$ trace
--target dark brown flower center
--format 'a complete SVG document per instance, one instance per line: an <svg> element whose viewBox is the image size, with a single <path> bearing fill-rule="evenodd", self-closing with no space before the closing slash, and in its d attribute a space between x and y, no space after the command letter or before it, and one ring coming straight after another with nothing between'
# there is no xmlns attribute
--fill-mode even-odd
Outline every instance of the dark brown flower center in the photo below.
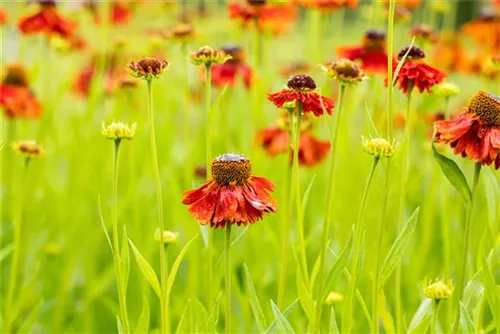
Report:
<svg viewBox="0 0 500 334"><path fill-rule="evenodd" d="M477 18L479 21L486 22L491 22L495 21L499 18L495 12L492 8L483 8L479 13Z"/></svg>
<svg viewBox="0 0 500 334"><path fill-rule="evenodd" d="M340 59L331 63L332 70L336 72L339 76L346 78L355 78L359 77L361 72L360 71L359 67L352 61L348 59Z"/></svg>
<svg viewBox="0 0 500 334"><path fill-rule="evenodd" d="M473 113L479 117L479 119L492 126L500 127L500 97L493 95L482 90L477 93L469 100L468 107L469 112Z"/></svg>
<svg viewBox="0 0 500 334"><path fill-rule="evenodd" d="M242 47L238 45L234 44L228 44L226 45L225 45L221 48L224 53L229 55L233 58L228 61L228 62L233 63L237 63L243 61L245 57L245 55Z"/></svg>
<svg viewBox="0 0 500 334"><path fill-rule="evenodd" d="M241 155L237 154L225 154L218 157L212 162L212 176L215 181L219 184L224 185L241 185L245 184L251 175L251 161L247 158Z"/></svg>
<svg viewBox="0 0 500 334"><path fill-rule="evenodd" d="M247 0L248 5L255 7L261 7L267 4L267 0Z"/></svg>
<svg viewBox="0 0 500 334"><path fill-rule="evenodd" d="M9 85L23 87L27 87L28 85L28 81L27 74L25 68L21 65L14 64L7 67L7 73L3 80L4 85Z"/></svg>
<svg viewBox="0 0 500 334"><path fill-rule="evenodd" d="M309 75L305 74L299 74L293 76L289 79L287 84L288 88L295 90L311 90L316 89L316 85L315 82Z"/></svg>
<svg viewBox="0 0 500 334"><path fill-rule="evenodd" d="M365 37L368 39L375 41L384 41L386 37L386 35L385 31L378 29L370 29L365 32Z"/></svg>
<svg viewBox="0 0 500 334"><path fill-rule="evenodd" d="M408 51L408 55L407 58L412 59L421 59L425 58L425 54L423 50L416 46L412 46L410 50L410 46L407 46L402 49L401 50L398 55L398 59L401 60Z"/></svg>
<svg viewBox="0 0 500 334"><path fill-rule="evenodd" d="M139 60L137 64L141 70L147 73L152 73L156 74L160 73L165 66L165 64L157 59L155 58L150 57L146 57L140 60Z"/></svg>

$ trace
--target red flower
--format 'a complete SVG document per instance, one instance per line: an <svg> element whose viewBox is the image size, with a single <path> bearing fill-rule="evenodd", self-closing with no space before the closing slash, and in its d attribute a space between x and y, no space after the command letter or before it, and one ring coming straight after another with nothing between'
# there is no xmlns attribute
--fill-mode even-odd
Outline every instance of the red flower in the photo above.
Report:
<svg viewBox="0 0 500 334"><path fill-rule="evenodd" d="M324 109L328 114L332 114L332 110L334 107L334 103L330 98L319 95L315 90L316 89L316 85L313 79L309 76L305 74L299 74L290 78L287 84L287 88L275 93L268 94L268 98L276 107L281 108L286 103L291 103L299 100L302 104L302 112L305 113L311 112L316 116L324 115Z"/></svg>
<svg viewBox="0 0 500 334"><path fill-rule="evenodd" d="M219 87L223 87L229 83L230 87L234 85L238 77L242 77L244 83L247 88L251 85L253 75L251 67L245 63L245 55L243 50L240 46L234 45L226 45L221 48L224 52L232 57L232 58L227 61L223 64L212 64L211 69L211 76L212 84Z"/></svg>
<svg viewBox="0 0 500 334"><path fill-rule="evenodd" d="M92 82L97 74L97 67L101 61L101 57L106 57L103 55L98 56L94 56L91 62L84 67L77 75L73 85L73 90L83 96L87 96L89 95ZM108 55L105 61L104 76L103 80L105 80L104 85L104 90L106 94L112 94L121 82L121 81L127 74L117 65L117 61L115 55Z"/></svg>
<svg viewBox="0 0 500 334"><path fill-rule="evenodd" d="M18 24L20 31L25 34L31 34L44 33L48 35L58 35L63 38L70 38L73 34L76 27L76 23L65 18L59 13L56 7L55 1L46 1L44 2L40 2L40 10L34 15L21 18Z"/></svg>
<svg viewBox="0 0 500 334"><path fill-rule="evenodd" d="M435 137L435 142L439 142L450 143L450 146L454 149L454 153L463 157L467 157L476 162L486 165L490 165L494 162L496 170L500 168L500 98L484 91L480 91L471 98L465 111L454 120L444 121L439 121L434 123Z"/></svg>
<svg viewBox="0 0 500 334"><path fill-rule="evenodd" d="M212 163L212 179L204 183L202 187L185 192L182 203L189 205L189 212L203 225L208 225L213 228L224 228L227 223L241 225L253 224L262 218L264 213L275 212L277 203L270 195L274 188L274 184L265 178L251 176L251 161L243 156L235 154L225 154L215 159Z"/></svg>
<svg viewBox="0 0 500 334"><path fill-rule="evenodd" d="M361 46L345 47L337 48L337 55L342 58L346 58L355 61L360 61L363 70L372 73L379 73L384 74L387 72L388 58L386 51L386 37L384 31L373 29L366 31Z"/></svg>
<svg viewBox="0 0 500 334"><path fill-rule="evenodd" d="M13 65L9 65L7 69L7 74L0 85L0 104L9 118L38 118L41 114L42 108L40 103L29 87L26 72L23 66L15 64Z"/></svg>
<svg viewBox="0 0 500 334"><path fill-rule="evenodd" d="M345 6L351 9L355 8L359 4L359 0L296 0L297 3L302 6L312 8L316 8L322 11L326 12L330 12L339 9L343 6Z"/></svg>
<svg viewBox="0 0 500 334"><path fill-rule="evenodd" d="M0 25L4 25L8 20L8 16L6 10L2 8L0 8Z"/></svg>
<svg viewBox="0 0 500 334"><path fill-rule="evenodd" d="M125 3L121 1L113 1L111 9L110 18L112 23L119 25L119 24L123 25L129 22L132 16L132 13L127 3Z"/></svg>
<svg viewBox="0 0 500 334"><path fill-rule="evenodd" d="M445 73L424 63L422 59L425 57L425 53L420 48L413 46L410 51L396 78L396 83L398 83L398 88L406 94L411 93L413 87L417 87L420 93L425 91L429 92L434 85L442 82L446 75ZM405 47L400 52L397 59L401 59L408 51L409 47ZM394 66L392 71L396 71L396 66Z"/></svg>
<svg viewBox="0 0 500 334"><path fill-rule="evenodd" d="M486 52L493 53L500 52L500 15L496 13L493 9L486 8L481 11L478 18L472 21L467 23L462 26L462 31L476 42L477 45L483 48Z"/></svg>
<svg viewBox="0 0 500 334"><path fill-rule="evenodd" d="M295 7L289 4L267 4L266 1L247 1L246 3L232 2L228 4L229 17L233 19L239 19L244 27L256 23L258 29L262 31L267 30L275 34L278 34L287 30L296 17L296 11Z"/></svg>

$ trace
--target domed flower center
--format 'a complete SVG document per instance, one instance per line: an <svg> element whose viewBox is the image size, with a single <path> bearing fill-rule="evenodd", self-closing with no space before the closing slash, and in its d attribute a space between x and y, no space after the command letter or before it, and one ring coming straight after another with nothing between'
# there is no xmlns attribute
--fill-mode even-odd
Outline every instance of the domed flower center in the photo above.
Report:
<svg viewBox="0 0 500 334"><path fill-rule="evenodd" d="M221 48L223 52L231 56L233 58L228 61L228 62L233 63L237 63L242 62L245 58L245 54L242 47L238 45L234 44L228 44L226 45L225 45Z"/></svg>
<svg viewBox="0 0 500 334"><path fill-rule="evenodd" d="M162 70L166 67L166 63L164 60L163 62L158 60L158 59L150 57L146 57L140 60L139 60L137 64L142 71L149 73L158 74L162 72Z"/></svg>
<svg viewBox="0 0 500 334"><path fill-rule="evenodd" d="M500 127L500 97L494 95L481 90L472 97L469 102L468 105L469 112L473 113L479 117L479 119L492 126Z"/></svg>
<svg viewBox="0 0 500 334"><path fill-rule="evenodd" d="M251 161L247 158L241 155L237 154L225 154L218 157L212 162L212 176L215 181L219 184L224 185L242 185L246 183L249 178L251 174Z"/></svg>
<svg viewBox="0 0 500 334"><path fill-rule="evenodd" d="M247 0L247 4L254 7L261 7L267 4L267 0Z"/></svg>
<svg viewBox="0 0 500 334"><path fill-rule="evenodd" d="M28 82L27 75L25 68L23 66L15 64L16 65L10 65L7 69L7 73L3 80L4 85L9 85L21 87L26 87L28 86Z"/></svg>
<svg viewBox="0 0 500 334"><path fill-rule="evenodd" d="M409 52L407 58L412 59L421 59L425 58L425 54L423 50L418 47L414 46L410 48L408 45L407 47L405 47L400 51L398 55L398 59L401 60L408 51L409 49Z"/></svg>
<svg viewBox="0 0 500 334"><path fill-rule="evenodd" d="M42 8L44 9L55 8L56 6L56 1L52 0L41 0L37 1Z"/></svg>
<svg viewBox="0 0 500 334"><path fill-rule="evenodd" d="M288 81L287 85L289 89L301 91L306 90L314 90L316 87L315 81L309 76L306 74L299 74L291 77Z"/></svg>
<svg viewBox="0 0 500 334"><path fill-rule="evenodd" d="M355 78L359 77L361 72L360 71L359 67L352 61L348 59L343 59L338 60L331 63L332 70L336 72L339 76L347 78Z"/></svg>
<svg viewBox="0 0 500 334"><path fill-rule="evenodd" d="M175 26L172 30L172 35L177 38L181 38L190 37L195 34L194 33L194 29L192 25L184 23L182 23Z"/></svg>
<svg viewBox="0 0 500 334"><path fill-rule="evenodd" d="M385 48L386 39L386 35L384 31L383 30L375 29L370 29L365 32L363 40L363 46L368 49L373 50L384 50Z"/></svg>

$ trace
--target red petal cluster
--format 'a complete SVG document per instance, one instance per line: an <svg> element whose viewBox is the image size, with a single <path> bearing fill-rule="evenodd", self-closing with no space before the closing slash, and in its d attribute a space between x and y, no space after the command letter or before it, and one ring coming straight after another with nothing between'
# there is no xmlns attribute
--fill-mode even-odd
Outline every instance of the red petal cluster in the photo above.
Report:
<svg viewBox="0 0 500 334"><path fill-rule="evenodd" d="M228 5L229 17L233 19L240 19L244 27L249 24L253 24L255 20L259 30L268 30L275 34L278 34L289 29L290 23L294 21L297 15L295 6L282 4L277 5L267 4L263 6L254 7L245 3L231 2Z"/></svg>
<svg viewBox="0 0 500 334"><path fill-rule="evenodd" d="M58 35L63 38L71 38L76 28L76 23L65 18L60 14L55 6L41 6L39 12L31 16L28 16L20 19L18 26L21 32L25 34L29 34L44 33L48 35Z"/></svg>
<svg viewBox="0 0 500 334"><path fill-rule="evenodd" d="M470 112L466 111L454 120L449 120L439 121L434 123L435 137L435 142L439 142L449 143L454 150L454 153L463 157L467 157L476 162L486 165L491 165L494 161L496 170L500 168L500 127L489 125Z"/></svg>
<svg viewBox="0 0 500 334"><path fill-rule="evenodd" d="M300 91L289 89L284 89L279 92L273 93L268 94L268 99L273 102L276 107L281 108L285 103L297 101L302 101L302 112L305 113L312 112L316 116L320 116L324 114L325 110L330 116L335 105L333 101L329 97L322 96L313 90Z"/></svg>
<svg viewBox="0 0 500 334"><path fill-rule="evenodd" d="M407 59L404 63L396 79L396 83L398 84L398 88L406 95L411 84L418 88L419 92L423 93L425 89L428 93L434 85L443 81L446 76L445 73L431 66L426 64L420 60L415 60ZM395 71L396 67L395 65L392 71Z"/></svg>
<svg viewBox="0 0 500 334"><path fill-rule="evenodd" d="M365 48L362 46L355 46L351 47L342 47L337 50L337 55L341 58L346 58L355 61L361 61L361 65L362 69L370 73L379 74L383 74L387 73L388 57L387 53L383 50L372 50Z"/></svg>
<svg viewBox="0 0 500 334"><path fill-rule="evenodd" d="M28 87L24 87L1 84L0 87L0 104L9 118L38 118L42 112L41 104L32 92Z"/></svg>
<svg viewBox="0 0 500 334"><path fill-rule="evenodd" d="M189 205L189 212L203 225L208 225L213 228L224 228L227 223L246 226L248 223L253 224L262 218L264 213L275 212L277 203L269 194L274 188L274 184L265 178L251 176L245 185L221 185L212 180L207 181L201 188L193 190L187 191L184 194L183 204Z"/></svg>
<svg viewBox="0 0 500 334"><path fill-rule="evenodd" d="M251 68L247 64L239 62L237 63L227 62L223 64L213 64L211 67L211 81L214 86L223 87L228 83L232 87L235 83L237 78L241 76L246 87L249 88L252 82L253 73Z"/></svg>

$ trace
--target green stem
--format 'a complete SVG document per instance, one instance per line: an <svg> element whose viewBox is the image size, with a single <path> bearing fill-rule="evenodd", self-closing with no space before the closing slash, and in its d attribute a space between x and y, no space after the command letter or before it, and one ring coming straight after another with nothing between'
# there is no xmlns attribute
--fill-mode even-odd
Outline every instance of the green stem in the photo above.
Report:
<svg viewBox="0 0 500 334"><path fill-rule="evenodd" d="M360 259L361 246L361 242L363 231L363 220L370 188L376 168L380 159L379 157L375 157L373 161L365 187L362 199L360 210L355 228L354 251L354 256L350 272L352 277L348 290L342 314L342 333L350 333L352 328L353 318L353 310L355 299L355 295L359 278L359 272L358 268Z"/></svg>
<svg viewBox="0 0 500 334"><path fill-rule="evenodd" d="M390 0L389 5L388 28L387 37L388 43L387 47L388 61L387 88L388 93L387 122L387 137L392 139L393 126L394 104L393 97L394 93L393 76L393 55L394 33L394 24L395 10L396 0Z"/></svg>
<svg viewBox="0 0 500 334"><path fill-rule="evenodd" d="M11 333L14 320L11 313L14 305L14 297L18 275L21 247L22 223L24 197L26 182L26 175L30 159L28 156L25 160L21 183L21 187L17 201L17 207L15 211L15 215L13 221L13 239L12 262L10 270L9 283L7 294L7 299L4 305L5 314L4 315L4 333Z"/></svg>
<svg viewBox="0 0 500 334"><path fill-rule="evenodd" d="M211 148L212 150L211 143L211 64L205 64L205 91L206 127L205 131L206 159L206 165L207 177L210 177L211 173L211 161L212 157ZM208 305L210 305L212 301L213 261L212 257L213 253L213 241L212 234L210 229L208 229L207 238L208 238L207 249L207 283Z"/></svg>
<svg viewBox="0 0 500 334"><path fill-rule="evenodd" d="M229 334L231 333L231 259L230 255L231 239L231 223L226 221L225 245L225 292L226 298L225 313L225 317L226 333Z"/></svg>
<svg viewBox="0 0 500 334"><path fill-rule="evenodd" d="M114 153L113 191L113 218L112 222L113 234L113 255L116 274L119 303L121 318L120 320L122 324L124 333L130 333L130 329L126 303L126 291L125 280L123 276L121 264L121 254L119 242L118 219L118 197L117 193L118 183L119 150L120 144L120 139L115 140Z"/></svg>
<svg viewBox="0 0 500 334"><path fill-rule="evenodd" d="M320 332L324 290L324 279L326 268L326 251L328 244L328 240L331 217L333 206L335 186L335 180L336 166L335 162L336 158L338 132L344 97L346 87L342 83L339 87L339 94L337 107L335 113L335 119L332 128L331 139L330 166L327 186L325 216L323 221L320 254L320 264L318 278L318 287L316 299L316 315L315 324L313 328L313 332Z"/></svg>
<svg viewBox="0 0 500 334"><path fill-rule="evenodd" d="M150 139L151 143L154 173L157 195L157 201L158 219L160 235L163 235L164 228L163 211L163 203L162 196L161 181L158 163L157 151L155 133L153 102L153 96L152 81L147 79L148 91L148 106L149 112L150 134ZM161 273L160 277L161 293L160 299L161 313L161 334L170 332L169 317L168 306L166 303L166 290L167 278L166 257L164 245L160 241L159 245L160 249L160 269Z"/></svg>
<svg viewBox="0 0 500 334"><path fill-rule="evenodd" d="M435 330L437 325L438 317L438 313L440 302L440 300L435 300L434 303L434 311L433 318L431 323L430 334L435 334L436 332Z"/></svg>
<svg viewBox="0 0 500 334"><path fill-rule="evenodd" d="M254 19L255 32L254 59L254 63L256 67L260 71L262 67L263 43L262 33L259 27L258 23L258 19Z"/></svg>
<svg viewBox="0 0 500 334"><path fill-rule="evenodd" d="M445 118L446 120L450 120L451 118L451 111L449 106L450 104L450 97L445 97L444 100L444 106Z"/></svg>
<svg viewBox="0 0 500 334"><path fill-rule="evenodd" d="M465 231L464 236L464 246L462 255L462 259L461 272L459 277L459 281L456 287L456 291L457 293L455 301L455 321L452 333L458 333L460 318L460 302L462 298L464 289L466 276L467 272L467 259L470 246L471 238L471 228L473 217L474 210L475 206L475 200L477 189L481 168L481 163L476 163L474 172L474 176L472 186L472 198L468 205L467 212Z"/></svg>
<svg viewBox="0 0 500 334"><path fill-rule="evenodd" d="M376 265L375 272L375 277L373 282L372 301L372 333L376 334L379 333L379 328L378 301L380 289L380 279L381 253L385 228L386 224L385 223L387 219L387 210L390 187L390 183L391 159L387 160L385 177L384 190L384 196L382 206L382 210L381 219L379 223L379 227L377 237L377 245L375 251L375 261Z"/></svg>

